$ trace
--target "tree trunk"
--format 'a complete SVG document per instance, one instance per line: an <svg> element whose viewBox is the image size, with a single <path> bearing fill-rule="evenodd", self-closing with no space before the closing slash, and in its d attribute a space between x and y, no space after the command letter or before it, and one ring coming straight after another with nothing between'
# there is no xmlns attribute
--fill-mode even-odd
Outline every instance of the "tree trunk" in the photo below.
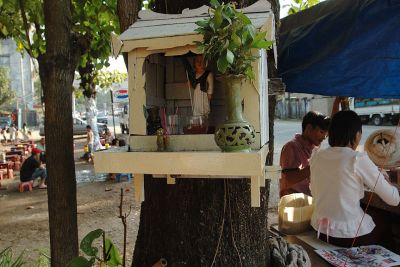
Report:
<svg viewBox="0 0 400 267"><path fill-rule="evenodd" d="M132 267L151 266L161 258L165 258L168 262L168 266L270 266L269 251L267 243L267 225L269 181L266 181L266 187L261 189L261 206L257 208L250 208L250 179L235 180L229 179L176 179L176 185L167 185L165 179L154 179L148 174L145 178L145 200L142 204L139 229L133 257ZM194 8L210 2L208 1L175 1L155 0L153 9L157 12L179 13L186 7ZM274 98L270 98L273 106L270 110L270 141L273 145L273 136ZM239 1L238 5L248 6L256 1ZM271 3L278 6L275 16L279 19L279 3L275 0ZM272 152L267 162L272 162Z"/></svg>
<svg viewBox="0 0 400 267"><path fill-rule="evenodd" d="M79 55L73 53L73 43L75 43L71 34L71 2L67 0L44 0L44 6L45 24L46 54L38 58L41 82L44 89L45 107L46 154L48 178L48 202L51 254L51 266L65 266L70 260L78 255L77 205L76 198L76 183L73 153L72 110L72 84L74 77L74 73Z"/></svg>
<svg viewBox="0 0 400 267"><path fill-rule="evenodd" d="M132 266L151 266L161 258L165 258L168 262L168 266L213 266L245 266L268 266L269 256L267 244L267 210L268 190L262 189L261 194L261 208L250 208L250 183L248 179L239 180L207 179L177 179L177 185L167 185L165 179L156 179L145 176L145 200L142 205L140 223L133 259Z"/></svg>
<svg viewBox="0 0 400 267"><path fill-rule="evenodd" d="M138 12L140 9L141 5L141 1L137 0L117 0L117 11L121 33L128 29L137 19ZM123 55L125 63L127 69L128 71L128 54L124 51Z"/></svg>
<svg viewBox="0 0 400 267"><path fill-rule="evenodd" d="M269 95L269 151L267 156L266 165L273 165L274 143L274 124L276 104L276 95ZM275 20L275 32L276 46L279 42L279 29L280 21L279 23L280 11L280 7L279 0L270 0L272 10L274 14ZM273 50L268 50L268 58L271 60L268 60L268 75L270 78L274 78L278 77L278 72L276 67L276 63L274 57Z"/></svg>

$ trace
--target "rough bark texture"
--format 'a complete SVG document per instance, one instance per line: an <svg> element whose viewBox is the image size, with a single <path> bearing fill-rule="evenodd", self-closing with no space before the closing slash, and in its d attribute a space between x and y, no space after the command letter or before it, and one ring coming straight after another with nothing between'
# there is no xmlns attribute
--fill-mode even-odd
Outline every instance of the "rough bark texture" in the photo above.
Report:
<svg viewBox="0 0 400 267"><path fill-rule="evenodd" d="M261 208L250 208L250 184L248 179L239 180L199 179L177 179L177 185L167 185L165 179L156 179L145 176L145 201L142 205L139 232L137 238L133 259L132 266L151 266L161 258L167 259L169 266L212 266L215 254L214 266L241 266L240 260L243 266L268 266L269 256L267 245L267 210L268 190L262 189Z"/></svg>
<svg viewBox="0 0 400 267"><path fill-rule="evenodd" d="M140 9L141 5L141 1L137 0L117 0L117 11L119 22L120 28L120 32L122 33L130 27L137 19L138 12ZM123 55L125 63L127 69L128 71L128 54L125 52Z"/></svg>
<svg viewBox="0 0 400 267"><path fill-rule="evenodd" d="M74 257L78 255L78 243L76 193L76 184L73 154L72 111L72 84L79 54L72 49L78 46L77 41L71 34L71 2L67 0L44 0L44 6L45 22L46 54L38 58L40 76L44 90L45 109L46 154L48 178L48 202L51 250L51 266L65 266Z"/></svg>
<svg viewBox="0 0 400 267"><path fill-rule="evenodd" d="M275 117L276 99L276 95L269 95L269 152L267 156L266 165L273 165L274 143L274 121ZM269 0L275 17L275 33L276 45L278 45L279 39L279 29L280 23L279 19L280 15L280 7L279 0ZM268 75L270 78L274 78L278 77L278 73L275 62L274 57L273 50L268 50Z"/></svg>
<svg viewBox="0 0 400 267"><path fill-rule="evenodd" d="M170 266L270 266L269 250L267 242L268 233L267 228L269 181L266 182L266 187L261 189L261 208L250 208L250 179L237 180L227 179L177 179L176 185L167 185L165 179L156 179L145 176L145 200L142 204L139 229L133 257L132 267L151 266L161 258L165 258ZM180 13L186 7L194 8L210 2L208 1L166 1L162 0L154 2L154 12ZM273 145L273 120L275 106L272 102L270 109L270 131ZM276 16L279 17L279 4L277 0L271 3L278 6ZM246 6L256 1L246 1ZM272 153L268 161L272 163ZM273 102L275 98L269 98ZM270 61L274 57L269 57Z"/></svg>

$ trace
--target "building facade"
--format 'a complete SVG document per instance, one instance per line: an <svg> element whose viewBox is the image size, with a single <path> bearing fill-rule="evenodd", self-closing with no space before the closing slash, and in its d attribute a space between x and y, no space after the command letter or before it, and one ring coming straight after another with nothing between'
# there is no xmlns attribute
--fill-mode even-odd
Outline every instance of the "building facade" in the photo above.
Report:
<svg viewBox="0 0 400 267"><path fill-rule="evenodd" d="M33 66L32 61L30 57L25 51L23 55L17 51L16 42L12 39L5 39L0 41L0 67L5 67L9 69L9 74L11 82L11 88L15 93L16 97L14 107L11 108L14 110L18 110L19 118L20 116L19 123L22 120L27 120L26 115L29 111L33 110L34 102L34 88L32 75L33 71Z"/></svg>

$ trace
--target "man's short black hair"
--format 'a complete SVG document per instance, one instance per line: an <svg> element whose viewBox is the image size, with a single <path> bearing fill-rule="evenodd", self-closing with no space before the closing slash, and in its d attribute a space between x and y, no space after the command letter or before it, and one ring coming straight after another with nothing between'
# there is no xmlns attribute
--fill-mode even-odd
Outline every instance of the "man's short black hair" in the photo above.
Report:
<svg viewBox="0 0 400 267"><path fill-rule="evenodd" d="M307 125L309 124L314 128L318 126L321 130L328 131L330 123L330 118L320 113L314 111L310 111L303 117L302 124L302 132L306 131L305 130Z"/></svg>
<svg viewBox="0 0 400 267"><path fill-rule="evenodd" d="M335 114L332 119L331 125L329 128L329 137L328 141L330 146L345 147L349 145L353 146L357 136L357 132L362 133L362 125L360 117L354 111L350 110L342 110Z"/></svg>
<svg viewBox="0 0 400 267"><path fill-rule="evenodd" d="M88 125L87 124L86 129L91 129L91 127L92 126Z"/></svg>

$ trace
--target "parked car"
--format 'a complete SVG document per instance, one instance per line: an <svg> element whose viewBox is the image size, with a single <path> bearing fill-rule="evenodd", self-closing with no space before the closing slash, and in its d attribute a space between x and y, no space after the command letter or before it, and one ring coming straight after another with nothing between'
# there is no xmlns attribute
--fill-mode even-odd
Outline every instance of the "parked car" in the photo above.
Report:
<svg viewBox="0 0 400 267"><path fill-rule="evenodd" d="M97 116L97 122L99 123L108 124L108 117L106 116Z"/></svg>
<svg viewBox="0 0 400 267"><path fill-rule="evenodd" d="M86 133L86 126L88 125L86 121L80 118L74 118L73 127L73 135L85 135ZM44 125L40 125L39 132L40 135L43 136L45 135L44 130ZM98 121L97 125L99 129L99 131L103 128L105 124L103 123L99 123Z"/></svg>
<svg viewBox="0 0 400 267"><path fill-rule="evenodd" d="M108 124L108 116L104 115L98 115L97 118L97 123ZM81 117L79 118L83 120L86 121L86 117Z"/></svg>
<svg viewBox="0 0 400 267"><path fill-rule="evenodd" d="M123 111L120 115L120 125L122 134L127 133L125 134L129 134L129 105L127 104L125 105L124 106Z"/></svg>

